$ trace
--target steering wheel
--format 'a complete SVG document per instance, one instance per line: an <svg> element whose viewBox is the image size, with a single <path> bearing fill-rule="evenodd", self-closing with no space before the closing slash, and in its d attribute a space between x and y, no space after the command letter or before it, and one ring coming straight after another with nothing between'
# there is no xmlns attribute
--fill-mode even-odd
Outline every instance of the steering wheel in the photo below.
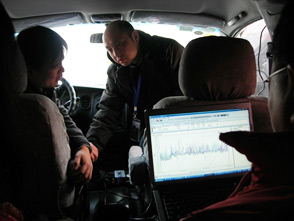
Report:
<svg viewBox="0 0 294 221"><path fill-rule="evenodd" d="M57 95L58 101L58 105L62 105L67 109L67 113L70 114L72 114L76 107L76 104L77 100L75 91L72 85L64 78L62 78L61 81L61 85L58 85L55 89Z"/></svg>

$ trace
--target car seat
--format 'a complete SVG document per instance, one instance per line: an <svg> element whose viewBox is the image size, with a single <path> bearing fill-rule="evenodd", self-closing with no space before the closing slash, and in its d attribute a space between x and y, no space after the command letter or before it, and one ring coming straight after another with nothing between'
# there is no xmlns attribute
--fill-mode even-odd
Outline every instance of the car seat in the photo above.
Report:
<svg viewBox="0 0 294 221"><path fill-rule="evenodd" d="M231 103L238 102L242 102L246 101L251 103L252 109L252 114L254 131L259 132L272 132L270 117L268 108L267 97L254 95L256 84L256 65L253 48L247 40L237 38L209 36L195 39L189 42L185 48L182 55L179 68L179 85L184 96L173 96L164 98L157 102L153 107L154 109L178 107L184 106L188 107L202 105ZM144 156L148 161L148 149L145 131L143 148Z"/></svg>
<svg viewBox="0 0 294 221"><path fill-rule="evenodd" d="M228 37L219 37L212 36L195 39L189 42L183 52L179 68L179 84L184 96L175 96L163 98L154 105L153 109L180 107L189 107L201 105L221 104L247 101L251 103L254 130L260 132L272 132L272 130L267 101L267 97L255 96L254 94L256 86L256 66L253 48L247 40ZM146 129L144 135L144 139L143 150L146 161L141 160L138 164L131 165L137 176L136 179L145 180L141 178L146 176L146 172L141 169L144 165L148 168L148 148L146 134ZM139 172L142 175L138 176Z"/></svg>
<svg viewBox="0 0 294 221"><path fill-rule="evenodd" d="M213 36L195 39L188 43L183 52L179 68L179 84L184 96L175 96L163 98L154 105L153 109L179 107L184 106L188 107L202 105L232 103L242 102L246 101L251 103L252 107L253 122L254 130L260 132L272 132L267 102L267 98L253 95L256 87L256 66L253 48L247 40L228 37L218 37ZM144 135L143 153L144 157L147 161L143 160L137 161L128 167L133 168L130 171L130 177L138 183L145 183L148 169L143 169L148 167L148 148L146 134L145 130ZM131 147L130 151L134 150Z"/></svg>
<svg viewBox="0 0 294 221"><path fill-rule="evenodd" d="M72 205L74 201L74 186L68 181L67 172L68 165L70 158L70 150L68 138L63 118L54 102L44 96L36 94L24 94L27 82L27 75L25 62L19 49L14 36L14 29L9 17L1 3L0 6L0 22L1 68L2 88L1 86L2 101L5 106L1 108L1 138L0 175L1 179L0 184L0 202L10 202L23 212L25 220L37 220L45 217L49 219L63 219L62 208L66 208Z"/></svg>
<svg viewBox="0 0 294 221"><path fill-rule="evenodd" d="M178 106L194 106L206 104L215 104L239 102L247 101L251 102L252 107L254 131L259 132L272 132L267 102L267 97L255 96L254 94L256 86L256 66L253 48L247 40L229 37L223 37L209 36L195 39L189 42L182 55L179 70L179 84L184 96L177 96L164 98L155 104L153 108L166 108Z"/></svg>

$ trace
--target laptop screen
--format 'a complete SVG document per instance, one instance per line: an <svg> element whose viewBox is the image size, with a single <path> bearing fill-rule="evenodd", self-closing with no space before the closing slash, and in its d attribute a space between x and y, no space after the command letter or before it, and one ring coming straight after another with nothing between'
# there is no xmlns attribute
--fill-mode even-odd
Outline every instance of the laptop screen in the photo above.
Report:
<svg viewBox="0 0 294 221"><path fill-rule="evenodd" d="M219 135L221 132L238 131L248 131L252 130L251 106L248 102L223 105L201 106L190 108L176 108L146 110L146 119L149 156L149 160L151 171L151 179L155 182L160 182L195 178L244 172L250 170L251 164L244 155L241 154L231 147L219 140Z"/></svg>

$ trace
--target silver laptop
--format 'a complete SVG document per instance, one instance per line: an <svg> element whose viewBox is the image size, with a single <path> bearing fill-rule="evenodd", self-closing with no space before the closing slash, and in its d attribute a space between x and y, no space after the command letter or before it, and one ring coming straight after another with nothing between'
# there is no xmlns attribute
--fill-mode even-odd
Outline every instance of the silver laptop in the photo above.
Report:
<svg viewBox="0 0 294 221"><path fill-rule="evenodd" d="M211 105L206 105L194 107L183 107L163 109L154 109L145 111L146 128L148 144L148 155L150 167L150 176L157 210L160 220L178 220L178 218L184 217L188 211L182 212L173 211L171 216L167 210L170 205L164 205L168 200L164 198L163 194L170 194L175 197L178 193L181 195L176 197L180 199L182 194L190 195L197 193L204 195L204 199L197 196L193 198L197 204L191 211L202 208L212 203L222 200L232 191L243 174L251 169L251 164L246 157L231 147L219 140L219 134L224 132L235 131L253 131L251 105L248 101L241 103ZM209 195L216 196L219 191L224 195L214 199ZM185 207L183 200L179 206ZM226 194L224 188L228 189Z"/></svg>

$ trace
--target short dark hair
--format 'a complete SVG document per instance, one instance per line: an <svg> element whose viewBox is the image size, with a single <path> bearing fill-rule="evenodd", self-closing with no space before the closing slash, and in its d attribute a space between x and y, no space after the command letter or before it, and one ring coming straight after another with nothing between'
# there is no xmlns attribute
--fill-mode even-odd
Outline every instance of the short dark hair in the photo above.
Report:
<svg viewBox="0 0 294 221"><path fill-rule="evenodd" d="M132 34L134 30L133 26L127 21L125 20L118 20L114 21L108 24L107 27L113 26L114 27L120 31L122 33L126 33L131 39L132 35Z"/></svg>
<svg viewBox="0 0 294 221"><path fill-rule="evenodd" d="M274 31L273 40L273 54L275 58L276 59L280 62L285 65L290 64L293 69L294 67L294 40L293 36L294 32L294 13L293 15L294 7L294 1L292 0L288 0L283 9L278 23Z"/></svg>
<svg viewBox="0 0 294 221"><path fill-rule="evenodd" d="M27 65L31 68L38 70L45 65L51 65L54 63L58 56L63 55L65 49L67 51L67 44L63 38L58 34L54 31L48 28L41 26L35 26L22 30L17 37L18 44L22 52Z"/></svg>

